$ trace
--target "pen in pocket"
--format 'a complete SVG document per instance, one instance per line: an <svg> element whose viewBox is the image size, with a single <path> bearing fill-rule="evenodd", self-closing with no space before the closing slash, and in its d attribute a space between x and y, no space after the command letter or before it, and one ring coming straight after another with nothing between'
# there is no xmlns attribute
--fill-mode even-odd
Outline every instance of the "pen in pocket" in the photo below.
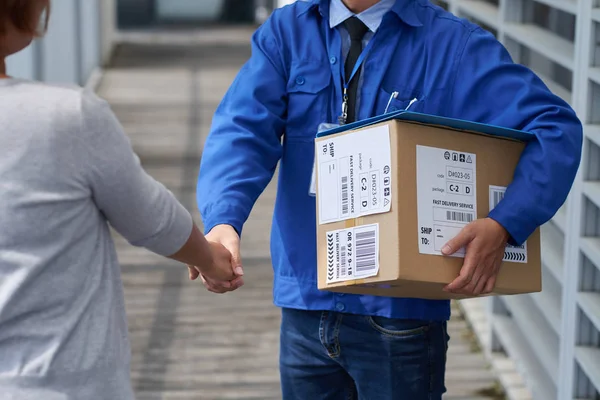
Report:
<svg viewBox="0 0 600 400"><path fill-rule="evenodd" d="M394 91L391 95L388 101L387 105L385 109L384 114L387 114L390 106L393 99L396 99L399 93L396 91Z"/></svg>
<svg viewBox="0 0 600 400"><path fill-rule="evenodd" d="M407 111L414 103L418 101L417 97L416 99L415 97L414 100L413 98L407 107L406 107L405 111Z"/></svg>
<svg viewBox="0 0 600 400"><path fill-rule="evenodd" d="M399 93L399 92L396 91L391 94L391 95L388 102L384 112L384 114L387 114L392 101L398 97ZM418 99L417 98L413 98L405 109L406 112L414 103L418 101Z"/></svg>

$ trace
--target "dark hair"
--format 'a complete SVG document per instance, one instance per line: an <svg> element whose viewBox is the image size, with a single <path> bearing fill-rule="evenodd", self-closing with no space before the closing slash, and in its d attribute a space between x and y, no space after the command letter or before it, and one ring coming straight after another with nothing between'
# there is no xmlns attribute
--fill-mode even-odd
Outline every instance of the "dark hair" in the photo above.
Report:
<svg viewBox="0 0 600 400"><path fill-rule="evenodd" d="M18 30L35 35L40 35L44 33L48 25L50 2L45 0L45 19L43 22L42 31L40 31L39 21L33 17L37 6L39 6L38 0L0 0L0 33L5 32L7 24L11 24Z"/></svg>

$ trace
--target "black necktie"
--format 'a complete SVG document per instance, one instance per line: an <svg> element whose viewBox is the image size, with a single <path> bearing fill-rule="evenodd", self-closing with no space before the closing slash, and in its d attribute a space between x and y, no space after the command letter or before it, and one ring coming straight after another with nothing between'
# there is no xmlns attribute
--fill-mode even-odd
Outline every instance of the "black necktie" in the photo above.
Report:
<svg viewBox="0 0 600 400"><path fill-rule="evenodd" d="M354 122L356 117L356 101L359 81L362 68L359 68L352 81L348 82L353 69L363 49L362 42L364 35L370 30L361 20L354 16L345 21L344 25L350 35L351 41L351 45L345 64L345 73L346 81L348 84L348 114L346 122L349 123Z"/></svg>

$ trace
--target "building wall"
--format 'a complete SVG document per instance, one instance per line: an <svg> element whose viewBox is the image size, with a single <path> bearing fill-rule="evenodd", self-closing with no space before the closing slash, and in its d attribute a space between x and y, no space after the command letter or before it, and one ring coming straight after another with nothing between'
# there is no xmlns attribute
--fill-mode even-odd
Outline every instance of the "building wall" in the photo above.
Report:
<svg viewBox="0 0 600 400"><path fill-rule="evenodd" d="M116 0L118 15L118 27L122 30L133 30L159 26L166 26L176 24L191 26L219 23L226 24L249 24L264 18L265 11L262 7L272 8L272 4L275 0L140 0Z"/></svg>
<svg viewBox="0 0 600 400"><path fill-rule="evenodd" d="M116 0L98 0L100 4L100 43L101 41L100 50L100 65L103 66L107 64L110 60L115 41L115 35L117 23L116 6Z"/></svg>
<svg viewBox="0 0 600 400"><path fill-rule="evenodd" d="M94 69L100 66L107 60L112 48L112 38L114 30L114 0L61 0L52 3L49 29L45 37L34 42L30 47L19 53L8 58L7 63L8 73L16 77L59 83L71 83L84 85L92 74Z"/></svg>
<svg viewBox="0 0 600 400"><path fill-rule="evenodd" d="M277 6L280 7L282 7L293 3L297 0L277 0Z"/></svg>
<svg viewBox="0 0 600 400"><path fill-rule="evenodd" d="M225 0L204 0L201 2L194 0L157 0L156 4L157 10L157 15L159 19L174 20L184 20L188 19L197 20L217 20L222 13Z"/></svg>

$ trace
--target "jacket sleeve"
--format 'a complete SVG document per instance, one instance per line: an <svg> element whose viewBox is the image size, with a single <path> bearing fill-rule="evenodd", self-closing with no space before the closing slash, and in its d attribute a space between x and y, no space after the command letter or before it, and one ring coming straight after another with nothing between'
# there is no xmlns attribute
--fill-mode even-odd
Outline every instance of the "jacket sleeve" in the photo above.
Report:
<svg viewBox="0 0 600 400"><path fill-rule="evenodd" d="M510 244L520 245L540 226L552 218L566 200L575 178L581 158L582 138L582 125L575 113L565 101L551 93L539 78L529 69L513 62L505 48L490 34L481 29L475 29L469 34L456 65L456 73L448 105L449 116L522 130L534 134L534 139L527 144L516 169L512 183L508 187L504 198L488 216L500 223L510 233Z"/></svg>
<svg viewBox="0 0 600 400"><path fill-rule="evenodd" d="M234 227L240 234L255 202L272 178L277 164L282 154L281 138L284 130L287 101L285 72L280 55L280 50L268 21L253 35L251 43L252 55L242 68L216 110L211 129L204 147L197 188L197 203L204 223L205 231L210 231L215 225L228 224Z"/></svg>

